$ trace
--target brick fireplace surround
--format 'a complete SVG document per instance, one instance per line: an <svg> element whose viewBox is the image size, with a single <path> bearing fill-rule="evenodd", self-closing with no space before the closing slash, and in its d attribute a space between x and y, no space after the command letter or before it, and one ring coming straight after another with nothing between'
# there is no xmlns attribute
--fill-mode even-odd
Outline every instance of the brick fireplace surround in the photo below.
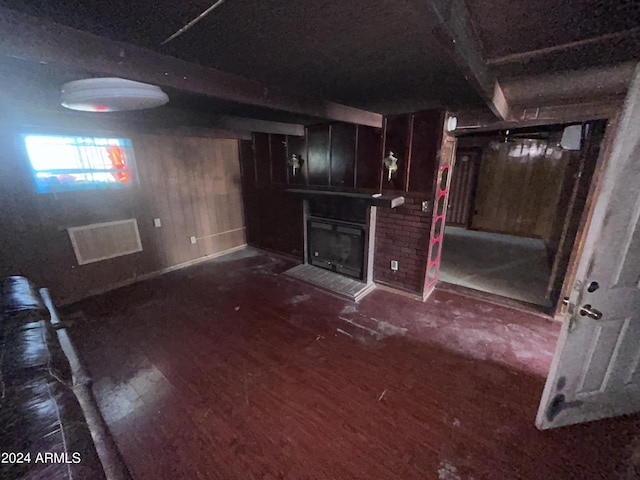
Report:
<svg viewBox="0 0 640 480"><path fill-rule="evenodd" d="M405 204L396 208L377 208L375 240L374 265L374 279L375 283L402 290L408 293L422 296L429 245L430 228L432 215L431 211L423 212L421 208L424 200L431 200L420 196L410 196L405 193ZM391 260L399 260L399 271L391 271L390 266Z"/></svg>
<svg viewBox="0 0 640 480"><path fill-rule="evenodd" d="M304 201L294 190L303 195L325 195L345 199L356 196L370 199L374 195L404 198L401 204L376 204L376 225L372 232L373 246L370 277L377 286L424 300L433 290L437 278L450 175L443 175L450 169L455 152L455 139L446 129L449 114L442 110L426 110L413 113L385 117L382 128L340 123L317 124L306 126L304 136L255 133L251 141L240 141L243 199L247 230L247 243L261 249L290 257L299 263L305 263L306 236ZM388 174L383 160L392 150L398 157L398 170L392 175ZM289 162L293 154L303 163L293 172ZM398 261L398 271L392 270L391 263ZM433 222L434 210L437 214L437 222Z"/></svg>
<svg viewBox="0 0 640 480"><path fill-rule="evenodd" d="M392 208L388 206L369 207L366 202L354 200L346 195L330 197L314 196L314 191L308 191L299 201L304 202L303 214L298 218L305 230L308 218L324 218L333 220L366 224L369 237L364 247L365 269L363 283L392 288L422 299L428 255L431 220L431 211L422 212L423 197L411 195L404 197L397 197L399 205ZM305 274L313 277L319 274L312 269L302 270L298 269L294 272L300 278L305 279ZM307 241L305 232L305 251L302 256L303 264L310 263L306 249ZM397 261L399 266L397 272L391 269L391 260ZM351 288L349 283L345 288Z"/></svg>

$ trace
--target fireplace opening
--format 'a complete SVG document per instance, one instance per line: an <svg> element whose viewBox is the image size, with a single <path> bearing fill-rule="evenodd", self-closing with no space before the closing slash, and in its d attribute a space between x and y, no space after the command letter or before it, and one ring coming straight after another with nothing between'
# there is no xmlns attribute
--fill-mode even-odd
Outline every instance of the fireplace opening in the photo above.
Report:
<svg viewBox="0 0 640 480"><path fill-rule="evenodd" d="M307 229L308 241L308 263L331 271L362 280L364 273L365 226L355 223L337 221L326 219L315 219L308 219Z"/></svg>

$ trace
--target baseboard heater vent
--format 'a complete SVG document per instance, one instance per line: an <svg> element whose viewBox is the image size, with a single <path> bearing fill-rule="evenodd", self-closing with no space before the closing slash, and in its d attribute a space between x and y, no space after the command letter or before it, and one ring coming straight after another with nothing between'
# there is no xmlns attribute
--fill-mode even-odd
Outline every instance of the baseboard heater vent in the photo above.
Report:
<svg viewBox="0 0 640 480"><path fill-rule="evenodd" d="M69 236L79 265L87 264L134 253L143 250L141 242L136 219L129 219L118 221L100 223L68 228Z"/></svg>

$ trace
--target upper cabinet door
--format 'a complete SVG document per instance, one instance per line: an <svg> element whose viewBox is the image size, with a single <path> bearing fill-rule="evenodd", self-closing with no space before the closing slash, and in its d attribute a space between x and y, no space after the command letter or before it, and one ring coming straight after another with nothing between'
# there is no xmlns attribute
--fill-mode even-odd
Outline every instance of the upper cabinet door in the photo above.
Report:
<svg viewBox="0 0 640 480"><path fill-rule="evenodd" d="M330 157L331 173L330 178L331 186L346 188L353 188L355 184L354 174L355 170L356 140L356 126L352 124L340 123L331 125L331 159Z"/></svg>
<svg viewBox="0 0 640 480"><path fill-rule="evenodd" d="M431 194L433 193L433 186L438 166L438 151L441 146L444 116L444 112L440 110L428 110L414 114L412 131L409 179L408 190L412 192Z"/></svg>
<svg viewBox="0 0 640 480"><path fill-rule="evenodd" d="M394 171L390 171L384 164L382 175L382 191L407 191L407 178L412 117L411 115L399 115L386 117L385 128L383 160L392 154L398 160L395 164L398 168Z"/></svg>
<svg viewBox="0 0 640 480"><path fill-rule="evenodd" d="M314 186L330 186L330 165L329 158L330 146L329 135L330 127L328 124L311 126L307 128L308 148L308 157L307 161L308 173L308 184Z"/></svg>

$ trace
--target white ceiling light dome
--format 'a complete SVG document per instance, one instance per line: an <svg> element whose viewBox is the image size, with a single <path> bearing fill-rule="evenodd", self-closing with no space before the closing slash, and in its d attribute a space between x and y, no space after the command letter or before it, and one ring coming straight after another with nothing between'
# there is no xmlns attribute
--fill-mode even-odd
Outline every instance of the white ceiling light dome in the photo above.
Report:
<svg viewBox="0 0 640 480"><path fill-rule="evenodd" d="M96 112L106 112L136 110L158 107L166 104L169 100L168 95L157 86L119 78L95 78L85 79L69 82L63 85L61 101L62 106L74 110Z"/></svg>

